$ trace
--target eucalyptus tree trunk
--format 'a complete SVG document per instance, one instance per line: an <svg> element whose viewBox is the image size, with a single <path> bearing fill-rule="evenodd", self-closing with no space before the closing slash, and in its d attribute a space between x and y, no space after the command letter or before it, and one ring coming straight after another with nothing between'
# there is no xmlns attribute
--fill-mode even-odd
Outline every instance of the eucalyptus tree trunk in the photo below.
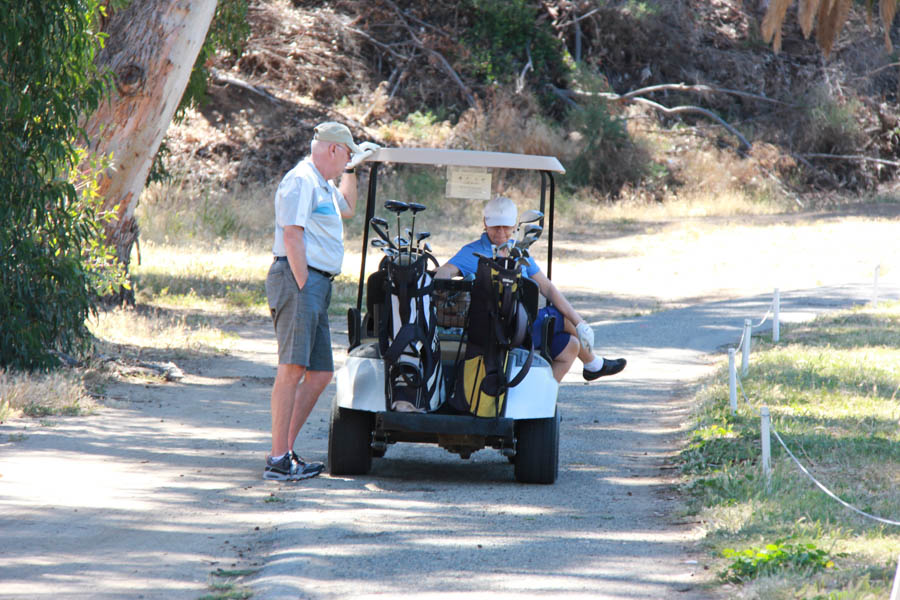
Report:
<svg viewBox="0 0 900 600"><path fill-rule="evenodd" d="M111 69L115 84L114 92L85 123L91 152L98 156L112 155L113 166L103 174L99 183L105 209L116 209L118 218L107 226L108 240L116 249L119 260L127 268L138 233L134 212L156 153L187 85L192 68L205 39L216 8L216 0L135 0L127 8L113 14L104 28L109 37L97 60L99 67Z"/></svg>

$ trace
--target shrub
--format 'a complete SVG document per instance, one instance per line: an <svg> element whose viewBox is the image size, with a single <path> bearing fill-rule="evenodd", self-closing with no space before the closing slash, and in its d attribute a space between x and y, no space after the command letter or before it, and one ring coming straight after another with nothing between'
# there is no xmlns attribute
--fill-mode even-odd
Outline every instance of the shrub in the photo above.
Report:
<svg viewBox="0 0 900 600"><path fill-rule="evenodd" d="M99 4L96 0L49 0L45 2L9 3L0 30L0 148L0 247L0 367L45 368L57 363L51 350L76 351L87 347L88 333L84 321L94 309L92 271L84 256L99 249L102 232L102 216L96 212L96 203L79 195L71 173L77 172L80 156L75 147L79 118L97 106L104 92L104 82L92 63L101 40L93 27Z"/></svg>
<svg viewBox="0 0 900 600"><path fill-rule="evenodd" d="M617 195L622 187L629 184L635 186L653 172L651 159L647 150L638 144L629 136L624 120L613 112L608 101L599 94L609 91L606 81L582 68L575 79L577 87L588 93L580 101L579 106L569 111L568 121L575 154L566 166L568 171L567 181L575 186L592 186L604 194Z"/></svg>

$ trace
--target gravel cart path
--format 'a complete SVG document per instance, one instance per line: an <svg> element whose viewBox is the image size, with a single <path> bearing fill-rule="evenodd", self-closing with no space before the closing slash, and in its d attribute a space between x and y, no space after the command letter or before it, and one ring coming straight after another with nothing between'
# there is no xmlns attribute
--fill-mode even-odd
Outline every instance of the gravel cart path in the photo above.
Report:
<svg viewBox="0 0 900 600"><path fill-rule="evenodd" d="M670 280L651 272L646 287L682 284L696 296L668 310L646 311L656 300L614 275L623 263L607 257L608 270L591 270L595 285L567 276L565 260L559 264L559 279L596 330L597 345L606 356L626 356L630 362L623 374L587 385L573 369L559 390L562 416L559 480L550 486L516 484L510 464L495 451L479 451L467 462L436 447L397 444L363 477L321 477L297 484L262 482L263 456L269 444L269 397L276 358L270 323L260 319L235 329L243 343L235 355L178 363L187 376L178 383L124 382L106 390L112 400L93 417L18 419L0 425L0 599L196 599L211 591L209 585L229 582L252 589L254 599L379 597L458 598L586 597L602 599L709 598L701 583L712 576L697 548L703 526L684 514L672 461L690 419L689 395L697 379L707 374L726 344L736 344L745 317L758 322L768 307L771 265L761 265L767 277L717 282L717 288L701 276L691 288L677 272ZM835 260L782 288L782 320L797 320L870 299L867 258L847 266L840 262L850 244L835 238L824 241L836 250ZM296 448L310 460L325 460L332 384L313 413ZM881 298L900 298L898 274L890 272L882 280ZM895 220L872 229L894 241ZM343 358L346 336L336 332L335 357ZM643 256L644 274L659 262ZM630 305L642 316L622 316Z"/></svg>

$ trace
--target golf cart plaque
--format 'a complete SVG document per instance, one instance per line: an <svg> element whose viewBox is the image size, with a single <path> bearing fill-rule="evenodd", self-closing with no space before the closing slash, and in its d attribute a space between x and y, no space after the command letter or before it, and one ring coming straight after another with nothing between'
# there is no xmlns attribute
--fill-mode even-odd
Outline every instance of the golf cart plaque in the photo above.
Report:
<svg viewBox="0 0 900 600"><path fill-rule="evenodd" d="M446 196L450 198L457 198L481 200L490 200L492 174L490 169L479 167L447 166L447 175Z"/></svg>

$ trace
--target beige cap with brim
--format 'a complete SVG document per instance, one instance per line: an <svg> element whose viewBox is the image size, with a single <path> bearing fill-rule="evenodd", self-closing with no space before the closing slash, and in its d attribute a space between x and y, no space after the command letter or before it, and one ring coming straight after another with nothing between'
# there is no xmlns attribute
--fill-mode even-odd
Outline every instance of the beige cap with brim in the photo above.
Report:
<svg viewBox="0 0 900 600"><path fill-rule="evenodd" d="M323 141L341 143L346 144L352 153L356 153L360 151L355 143L349 128L340 123L334 122L325 122L316 126L314 139Z"/></svg>

